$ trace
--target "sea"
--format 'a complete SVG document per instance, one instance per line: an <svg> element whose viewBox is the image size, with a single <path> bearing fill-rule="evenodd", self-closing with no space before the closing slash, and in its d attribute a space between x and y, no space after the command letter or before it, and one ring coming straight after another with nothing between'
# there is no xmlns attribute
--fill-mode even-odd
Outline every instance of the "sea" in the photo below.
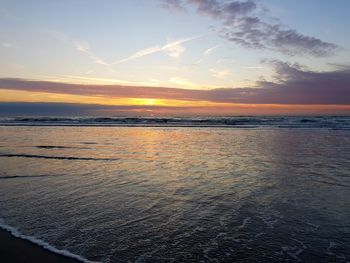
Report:
<svg viewBox="0 0 350 263"><path fill-rule="evenodd" d="M342 116L264 117L260 116L240 117L153 118L39 117L0 117L0 228L49 250L85 262L331 262L350 262L350 117Z"/></svg>

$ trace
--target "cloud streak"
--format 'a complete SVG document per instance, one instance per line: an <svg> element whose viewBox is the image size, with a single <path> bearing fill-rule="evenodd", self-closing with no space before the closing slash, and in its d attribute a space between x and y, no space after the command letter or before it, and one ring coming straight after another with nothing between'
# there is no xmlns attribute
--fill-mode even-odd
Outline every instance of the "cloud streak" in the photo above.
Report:
<svg viewBox="0 0 350 263"><path fill-rule="evenodd" d="M176 58L177 58L182 55L182 53L186 50L183 46L184 43L197 39L199 37L192 37L188 38L185 38L170 42L162 46L156 46L148 48L138 51L126 58L110 63L110 65L113 65L122 63L126 62L146 56L161 52L165 53L171 57Z"/></svg>
<svg viewBox="0 0 350 263"><path fill-rule="evenodd" d="M74 46L75 50L83 54L89 58L97 64L105 66L111 71L114 72L112 66L144 57L157 53L164 53L171 57L176 58L181 56L185 50L184 44L194 40L200 38L199 36L184 38L175 40L167 43L162 46L158 45L140 50L129 56L125 58L113 61L109 60L103 59L96 54L92 49L88 41L80 40L74 40L65 34L61 32L52 31L48 31L49 35L63 43L68 44Z"/></svg>
<svg viewBox="0 0 350 263"><path fill-rule="evenodd" d="M208 48L208 49L204 51L204 56L208 56L214 52L212 51L215 51L218 47L219 49L220 45L215 45L217 46L214 46L210 48Z"/></svg>
<svg viewBox="0 0 350 263"><path fill-rule="evenodd" d="M332 55L339 47L335 44L326 42L314 37L308 36L286 26L279 22L269 22L275 18L269 16L267 8L260 5L254 0L239 1L205 0L189 0L177 1L166 0L166 4L167 8L181 9L186 9L187 5L195 6L197 13L206 16L210 17L221 24L219 30L219 35L229 41L251 49L265 49L279 52L289 55L309 55L319 57Z"/></svg>
<svg viewBox="0 0 350 263"><path fill-rule="evenodd" d="M90 46L88 42L84 41L77 41L73 44L75 44L75 48L76 50L85 54L96 63L101 65L108 66L108 63L104 61L104 60L100 58L92 52Z"/></svg>
<svg viewBox="0 0 350 263"><path fill-rule="evenodd" d="M253 88L222 88L207 90L184 89L178 88L135 86L111 85L86 85L16 79L0 79L0 89L63 94L93 96L112 98L153 98L192 101L206 101L220 103L266 104L298 104L313 105L317 104L322 105L350 105L350 67L344 67L333 71L323 72L317 72L305 70L300 65L293 65L279 61L269 61L274 67L276 71L274 82L260 81L256 83L257 87Z"/></svg>
<svg viewBox="0 0 350 263"><path fill-rule="evenodd" d="M109 67L109 63L108 63L93 52L92 50L89 42L82 40L73 39L66 34L62 32L57 31L53 31L47 30L45 32L55 39L62 43L67 44L65 45L73 46L75 50L91 59L94 63L105 66L109 71L114 72L114 70L113 69Z"/></svg>

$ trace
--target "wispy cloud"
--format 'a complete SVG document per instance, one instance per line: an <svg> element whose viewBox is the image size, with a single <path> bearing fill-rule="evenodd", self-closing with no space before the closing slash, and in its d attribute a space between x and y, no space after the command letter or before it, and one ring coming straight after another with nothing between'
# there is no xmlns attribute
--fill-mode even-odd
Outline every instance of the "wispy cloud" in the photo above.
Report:
<svg viewBox="0 0 350 263"><path fill-rule="evenodd" d="M96 55L91 51L90 44L86 41L75 41L74 46L75 44L75 49L80 52L85 54L96 63L101 65L108 66L108 63L106 62L102 59Z"/></svg>
<svg viewBox="0 0 350 263"><path fill-rule="evenodd" d="M173 83L180 86L184 88L191 89L198 89L199 85L190 81L187 79L179 77L171 77L169 80L170 83Z"/></svg>
<svg viewBox="0 0 350 263"><path fill-rule="evenodd" d="M166 9L173 11L185 12L186 10L183 5L181 0L164 0L162 1L161 2L161 6Z"/></svg>
<svg viewBox="0 0 350 263"><path fill-rule="evenodd" d="M138 51L131 55L123 59L116 61L110 64L113 65L118 64L126 62L146 56L161 52L165 53L171 57L176 58L177 58L182 55L182 54L185 50L184 46L182 45L185 43L200 38L198 37L189 37L191 38L186 38L173 41L166 44L162 46L157 46L151 47Z"/></svg>
<svg viewBox="0 0 350 263"><path fill-rule="evenodd" d="M94 77L90 77L74 75L64 75L61 80L68 82L74 80L78 80L80 84L81 83L93 83L104 84L108 85L109 84L114 84L127 85L140 86L153 85L156 83L153 81L146 81L142 82L136 81L129 81L117 79L103 78Z"/></svg>
<svg viewBox="0 0 350 263"><path fill-rule="evenodd" d="M242 68L246 69L250 69L254 70L258 69L262 69L265 67L261 66L245 66Z"/></svg>
<svg viewBox="0 0 350 263"><path fill-rule="evenodd" d="M60 83L45 81L32 81L20 79L0 79L0 89L63 94L105 97L108 98L150 98L167 99L191 101L206 101L222 103L267 104L299 104L312 105L316 104L323 105L350 105L350 67L324 72L318 72L310 71L299 65L294 65L278 61L268 61L275 68L276 74L274 82L258 81L255 88L219 88L207 90L172 88L144 86L110 85L89 85Z"/></svg>
<svg viewBox="0 0 350 263"><path fill-rule="evenodd" d="M212 51L214 51L221 46L220 44L218 45L216 45L212 47L205 50L204 53L205 56L208 56L214 52Z"/></svg>
<svg viewBox="0 0 350 263"><path fill-rule="evenodd" d="M97 55L92 51L91 46L89 42L84 40L78 40L73 38L62 32L56 31L46 30L45 32L58 41L67 45L74 47L75 50L91 59L95 64L106 66L106 69L107 67L109 71L115 72L114 71L109 65L106 61Z"/></svg>
<svg viewBox="0 0 350 263"><path fill-rule="evenodd" d="M339 47L335 44L323 41L315 37L305 35L279 22L270 22L278 20L270 16L267 8L254 0L237 1L233 0L226 1L222 0L195 0L171 1L167 0L167 9L172 7L177 9L182 8L186 9L187 4L195 6L197 13L203 15L208 16L220 22L221 26L218 30L220 36L232 42L247 48L256 49L267 49L277 51L289 55L306 54L314 56L327 56L333 54Z"/></svg>
<svg viewBox="0 0 350 263"><path fill-rule="evenodd" d="M211 54L218 48L222 45L217 45L212 47L211 47L205 50L201 56L195 61L192 63L186 65L190 66L196 66L202 63L205 59L207 57Z"/></svg>
<svg viewBox="0 0 350 263"><path fill-rule="evenodd" d="M214 77L218 78L223 79L227 78L230 74L231 73L229 69L220 70L214 69L210 69L209 71Z"/></svg>
<svg viewBox="0 0 350 263"><path fill-rule="evenodd" d="M2 42L1 45L2 47L7 48L11 48L13 46L12 43L8 42Z"/></svg>
<svg viewBox="0 0 350 263"><path fill-rule="evenodd" d="M202 36L197 36L179 39L172 41L168 42L163 45L158 45L140 50L129 56L118 60L104 59L97 55L93 50L89 42L85 40L80 40L74 39L62 32L52 31L48 31L45 32L52 37L63 43L73 46L75 50L85 55L91 59L95 63L99 65L103 65L111 71L114 72L113 67L115 65L130 61L137 59L157 53L164 53L173 58L178 58L184 53L185 49L184 44L191 41L196 40Z"/></svg>

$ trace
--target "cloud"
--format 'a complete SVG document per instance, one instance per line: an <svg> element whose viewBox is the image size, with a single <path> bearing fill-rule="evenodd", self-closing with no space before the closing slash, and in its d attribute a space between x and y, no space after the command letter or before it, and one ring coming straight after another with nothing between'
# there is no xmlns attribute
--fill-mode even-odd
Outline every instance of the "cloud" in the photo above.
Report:
<svg viewBox="0 0 350 263"><path fill-rule="evenodd" d="M184 44L193 40L200 38L199 36L184 38L168 42L162 46L158 45L140 50L129 56L125 58L117 60L105 60L100 57L92 50L91 46L88 41L74 39L70 37L66 34L61 32L55 31L46 31L50 36L63 43L74 46L75 50L85 55L92 60L97 64L104 66L111 71L114 72L112 66L147 56L160 52L164 53L173 58L177 58L181 56L185 50Z"/></svg>
<svg viewBox="0 0 350 263"><path fill-rule="evenodd" d="M185 49L182 45L178 44L179 45L175 45L170 47L166 50L166 52L170 57L176 58L180 57L185 50Z"/></svg>
<svg viewBox="0 0 350 263"><path fill-rule="evenodd" d="M168 106L145 105L132 105L128 106L122 105L109 105L89 104L67 103L56 103L34 102L0 102L0 116L80 116L84 115L87 116L129 116L134 115L138 116L143 115L149 115L153 112L158 112L185 111L189 109L186 107L176 106L166 107Z"/></svg>
<svg viewBox="0 0 350 263"><path fill-rule="evenodd" d="M2 47L7 48L11 48L13 45L9 42L2 42L1 45Z"/></svg>
<svg viewBox="0 0 350 263"><path fill-rule="evenodd" d="M198 84L196 84L186 79L179 77L171 77L169 80L169 82L179 85L180 85L184 88L192 89L196 89L197 88L198 90Z"/></svg>
<svg viewBox="0 0 350 263"><path fill-rule="evenodd" d="M265 67L259 66L245 66L242 68L247 69L252 69L253 70L262 69Z"/></svg>
<svg viewBox="0 0 350 263"><path fill-rule="evenodd" d="M184 7L184 3L195 6L197 13L202 15L209 16L222 25L219 29L219 35L229 41L251 49L264 49L276 51L289 55L309 55L318 57L332 55L339 47L335 44L326 42L314 37L308 36L286 26L279 22L269 22L276 19L269 16L267 8L258 4L253 0L239 1L207 0L199 0L173 1L168 0L168 8L179 6Z"/></svg>
<svg viewBox="0 0 350 263"><path fill-rule="evenodd" d="M166 9L171 10L183 12L187 11L186 10L183 5L181 0L165 0L161 1L161 6Z"/></svg>
<svg viewBox="0 0 350 263"><path fill-rule="evenodd" d="M162 46L156 46L144 49L136 52L128 57L125 58L112 63L111 64L111 65L123 63L129 61L136 59L153 54L162 52L165 53L171 57L177 58L177 57L181 56L185 49L183 46L184 43L197 39L199 37L191 37L189 38L185 38L170 42Z"/></svg>
<svg viewBox="0 0 350 263"><path fill-rule="evenodd" d="M76 50L85 54L96 63L101 65L108 66L108 63L104 61L104 60L100 58L91 51L90 44L86 41L75 41L74 45Z"/></svg>
<svg viewBox="0 0 350 263"><path fill-rule="evenodd" d="M279 61L266 61L275 67L276 74L274 82L262 81L258 81L255 88L218 88L209 90L187 89L161 87L110 85L90 85L72 84L44 81L40 81L17 79L0 78L0 89L65 94L106 97L107 98L154 98L193 101L206 101L222 103L265 104L300 104L311 105L315 104L326 105L350 105L350 66L332 71L322 72L316 72L308 70L299 65L293 65Z"/></svg>
<svg viewBox="0 0 350 263"><path fill-rule="evenodd" d="M70 117L83 116L91 118L93 116L100 117L104 116L112 119L95 119L95 121L112 121L113 118L118 116L123 117L136 117L145 116L149 117L156 116L164 116L166 120L170 116L187 116L191 117L196 116L210 116L255 115L282 115L291 114L296 115L315 114L348 115L350 111L350 106L334 105L325 106L321 105L316 106L312 105L256 105L236 104L220 106L215 105L207 106L166 106L144 105L129 105L131 106L115 105L83 104L73 103L56 103L34 102L0 102L0 116L13 116L17 119L32 121L48 120L48 116L65 116ZM153 119L154 123L156 123L163 120ZM27 116L19 118L17 116ZM30 116L34 116L32 120Z"/></svg>
<svg viewBox="0 0 350 263"><path fill-rule="evenodd" d="M223 70L210 69L209 72L210 70L210 74L211 72L213 76L217 78L224 79L231 73L230 70L227 69Z"/></svg>
<svg viewBox="0 0 350 263"><path fill-rule="evenodd" d="M111 68L110 68L108 63L97 55L92 51L89 42L82 40L77 40L72 38L66 34L62 32L57 31L45 30L46 33L52 37L60 42L74 47L76 51L77 51L83 54L89 58L97 64L105 66L109 71L113 72L115 71Z"/></svg>
<svg viewBox="0 0 350 263"><path fill-rule="evenodd" d="M208 49L204 51L204 55L206 56L210 55L213 51L220 47L222 45L215 45L217 46L212 46L214 47L208 48Z"/></svg>

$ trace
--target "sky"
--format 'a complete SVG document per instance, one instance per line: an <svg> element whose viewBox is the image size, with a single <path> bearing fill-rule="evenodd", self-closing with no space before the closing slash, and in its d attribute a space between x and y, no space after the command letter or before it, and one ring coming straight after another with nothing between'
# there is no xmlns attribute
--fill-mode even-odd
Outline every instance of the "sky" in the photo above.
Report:
<svg viewBox="0 0 350 263"><path fill-rule="evenodd" d="M124 1L104 0L19 1L15 0L0 0L0 115L128 115L156 116L165 115L201 115L216 116L261 114L266 115L350 114L350 8L350 0L329 1L275 0L135 0Z"/></svg>

